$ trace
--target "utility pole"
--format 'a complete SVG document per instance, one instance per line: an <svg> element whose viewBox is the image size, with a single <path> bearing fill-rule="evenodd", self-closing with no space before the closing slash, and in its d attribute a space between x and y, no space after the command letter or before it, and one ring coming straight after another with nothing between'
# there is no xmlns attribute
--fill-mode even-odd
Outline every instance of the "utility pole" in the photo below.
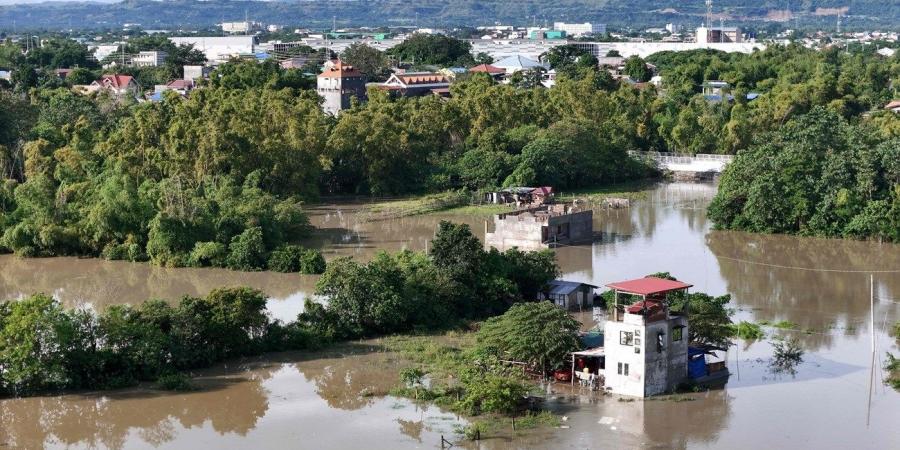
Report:
<svg viewBox="0 0 900 450"><path fill-rule="evenodd" d="M705 5L706 3L706 32L707 34L706 38L706 42L709 43L711 35L712 19L712 0L706 0Z"/></svg>

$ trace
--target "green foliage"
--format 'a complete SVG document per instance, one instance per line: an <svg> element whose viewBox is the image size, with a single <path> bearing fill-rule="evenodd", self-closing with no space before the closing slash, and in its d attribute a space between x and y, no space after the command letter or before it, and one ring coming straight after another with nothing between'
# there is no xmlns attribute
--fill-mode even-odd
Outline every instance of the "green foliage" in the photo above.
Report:
<svg viewBox="0 0 900 450"><path fill-rule="evenodd" d="M416 33L398 45L391 48L387 53L405 62L410 62L414 64L428 64L466 66L471 65L474 61L471 52L471 44L442 34L426 34Z"/></svg>
<svg viewBox="0 0 900 450"><path fill-rule="evenodd" d="M762 330L760 325L750 322L742 321L737 324L730 325L732 331L731 336L746 340L758 340L764 338L765 334Z"/></svg>
<svg viewBox="0 0 900 450"><path fill-rule="evenodd" d="M317 283L316 294L329 298L326 305L308 302L300 320L324 335L339 338L351 338L406 331L415 328L438 329L450 326L465 318L479 318L501 313L518 301L534 299L538 291L554 278L558 270L550 252L526 253L514 250L503 253L494 250L485 253L479 240L473 236L467 226L442 221L429 255L407 251L391 254L380 252L369 263L361 264L345 257L332 260Z"/></svg>
<svg viewBox="0 0 900 450"><path fill-rule="evenodd" d="M779 131L771 133L758 144L740 153L723 174L718 193L709 208L709 215L717 227L758 232L791 233L832 237L849 237L879 239L894 241L900 239L900 184L900 169L895 162L900 160L900 140L885 141L879 145L865 130L850 124L834 112L819 108L792 121Z"/></svg>
<svg viewBox="0 0 900 450"><path fill-rule="evenodd" d="M228 256L228 249L224 244L217 242L196 242L194 248L191 252L188 259L188 265L195 267L206 267L210 266L217 267L225 266Z"/></svg>
<svg viewBox="0 0 900 450"><path fill-rule="evenodd" d="M173 374L168 374L160 376L157 380L156 385L160 390L175 391L191 391L197 389L191 382L190 377L182 373L175 373Z"/></svg>
<svg viewBox="0 0 900 450"><path fill-rule="evenodd" d="M636 82L648 82L652 76L652 70L649 68L644 60L638 56L631 56L625 60L624 69L623 73Z"/></svg>
<svg viewBox="0 0 900 450"><path fill-rule="evenodd" d="M536 303L521 303L514 305L504 314L487 320L478 332L478 345L485 352L494 354L499 358L523 362L533 367L538 367L544 372L561 365L566 355L579 348L578 332L581 325L564 310L549 302Z"/></svg>
<svg viewBox="0 0 900 450"><path fill-rule="evenodd" d="M234 237L228 247L229 251L226 261L227 266L232 269L249 271L256 270L260 270L265 267L265 244L263 238L263 232L261 227L255 227L244 230L241 234Z"/></svg>
<svg viewBox="0 0 900 450"><path fill-rule="evenodd" d="M476 382L468 383L466 393L460 402L459 407L471 415L477 415L485 413L491 413L512 414L520 409L525 397L529 389L520 381L506 377L492 374L488 374Z"/></svg>
<svg viewBox="0 0 900 450"><path fill-rule="evenodd" d="M261 292L248 288L213 289L205 298L185 297L174 307L161 300L149 300L137 306L121 305L110 306L100 314L82 310L64 311L54 298L41 294L0 303L0 379L0 394L25 395L47 390L121 387L140 381L157 381L162 389L190 389L189 379L178 372L207 366L225 359L268 351L312 348L318 339L297 323L285 325L269 321L266 311L266 298Z"/></svg>
<svg viewBox="0 0 900 450"><path fill-rule="evenodd" d="M726 348L730 343L729 338L735 334L730 316L733 312L726 307L732 298L727 294L722 296L714 297L704 293L689 293L685 295L670 296L670 306L673 311L687 311L689 319L689 340L690 344L709 345Z"/></svg>
<svg viewBox="0 0 900 450"><path fill-rule="evenodd" d="M351 65L367 76L369 81L381 81L386 80L390 73L388 60L384 53L364 43L354 42L342 52L341 58L344 63Z"/></svg>
<svg viewBox="0 0 900 450"><path fill-rule="evenodd" d="M301 274L323 274L326 269L326 262L324 257L320 251L313 249L305 249L300 256L298 269Z"/></svg>
<svg viewBox="0 0 900 450"><path fill-rule="evenodd" d="M270 255L268 261L268 268L273 271L280 272L296 272L300 271L301 262L301 258L304 254L304 247L297 245L285 245L274 250Z"/></svg>

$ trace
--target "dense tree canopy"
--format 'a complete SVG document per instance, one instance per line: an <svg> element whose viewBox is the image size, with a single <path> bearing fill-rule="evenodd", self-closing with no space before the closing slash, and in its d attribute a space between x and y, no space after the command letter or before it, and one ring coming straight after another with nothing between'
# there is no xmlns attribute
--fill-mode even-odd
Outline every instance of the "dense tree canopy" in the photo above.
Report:
<svg viewBox="0 0 900 450"><path fill-rule="evenodd" d="M870 130L850 124L835 112L817 108L810 113L790 121L781 129L761 137L759 142L739 154L723 175L719 191L710 208L709 215L719 227L761 232L794 233L835 237L868 237L894 241L900 240L900 138L882 141Z"/></svg>
<svg viewBox="0 0 900 450"><path fill-rule="evenodd" d="M398 45L390 49L388 53L406 63L468 66L474 61L471 53L471 44L442 34L430 34L416 33Z"/></svg>

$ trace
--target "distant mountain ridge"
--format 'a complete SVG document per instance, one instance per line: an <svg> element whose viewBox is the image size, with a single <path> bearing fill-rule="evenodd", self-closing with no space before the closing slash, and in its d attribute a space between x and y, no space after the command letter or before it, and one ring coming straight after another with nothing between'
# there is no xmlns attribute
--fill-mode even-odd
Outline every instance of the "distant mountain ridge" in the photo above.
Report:
<svg viewBox="0 0 900 450"><path fill-rule="evenodd" d="M35 29L88 28L118 28L124 23L140 23L144 28L201 27L212 26L222 21L241 20L247 15L254 20L294 27L330 28L334 17L339 27L367 25L374 26L413 25L435 27L490 25L495 22L520 25L551 24L555 21L604 23L616 28L633 28L660 27L671 22L690 28L701 24L706 13L703 0L450 0L298 0L265 2L240 0L164 0L130 0L112 3L108 0L38 3L34 0L0 0L0 31L14 27ZM767 22L783 22L790 25L827 29L836 26L836 12L842 12L842 28L847 29L900 29L900 1L866 0L716 0L713 9L717 24L720 17L728 24L763 24Z"/></svg>

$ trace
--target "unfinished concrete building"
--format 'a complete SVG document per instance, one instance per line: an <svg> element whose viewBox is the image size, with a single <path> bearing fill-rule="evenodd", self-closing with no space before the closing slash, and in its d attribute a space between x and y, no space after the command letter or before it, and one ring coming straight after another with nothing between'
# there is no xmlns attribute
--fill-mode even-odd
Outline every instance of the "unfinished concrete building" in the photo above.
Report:
<svg viewBox="0 0 900 450"><path fill-rule="evenodd" d="M593 235L593 212L589 209L584 210L576 206L564 204L552 204L523 209L496 215L493 220L493 231L490 231L486 221L485 238L487 245L500 249L507 249L515 247L525 250L530 250L554 247L558 245L567 245L591 242Z"/></svg>

